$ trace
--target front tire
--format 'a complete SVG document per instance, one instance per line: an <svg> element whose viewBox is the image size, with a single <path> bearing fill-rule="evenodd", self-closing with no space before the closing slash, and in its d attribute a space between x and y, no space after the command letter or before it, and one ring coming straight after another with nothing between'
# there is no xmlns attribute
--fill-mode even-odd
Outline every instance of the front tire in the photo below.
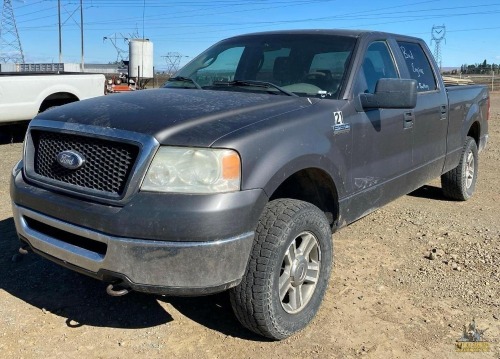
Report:
<svg viewBox="0 0 500 359"><path fill-rule="evenodd" d="M467 137L462 152L459 164L457 167L442 175L441 180L443 192L445 196L451 199L463 201L468 200L474 194L477 179L478 167L478 151L476 143L474 139L470 137Z"/></svg>
<svg viewBox="0 0 500 359"><path fill-rule="evenodd" d="M243 326L260 335L276 340L283 339L304 328L317 313L327 287L332 265L332 245L330 225L324 213L310 203L289 199L280 199L268 203L258 223L255 240L246 272L240 285L230 290L231 303L236 316Z"/></svg>

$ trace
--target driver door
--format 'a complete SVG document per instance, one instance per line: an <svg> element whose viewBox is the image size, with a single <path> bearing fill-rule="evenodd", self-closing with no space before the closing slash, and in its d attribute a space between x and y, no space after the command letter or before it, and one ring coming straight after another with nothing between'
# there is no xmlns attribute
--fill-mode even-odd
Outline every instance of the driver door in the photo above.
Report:
<svg viewBox="0 0 500 359"><path fill-rule="evenodd" d="M405 176L410 170L412 166L412 135L413 129L411 120L413 115L413 110L397 109L367 109L358 111L352 123L353 141L353 150L351 178L352 189L354 194L359 194L358 199L363 202L359 208L365 212L369 209L379 207L404 192L406 187ZM360 93L374 93L377 82L380 78L398 78L399 74L395 65L394 58L387 43L383 41L374 41L367 48L362 65L359 69L354 88L354 97L358 97Z"/></svg>

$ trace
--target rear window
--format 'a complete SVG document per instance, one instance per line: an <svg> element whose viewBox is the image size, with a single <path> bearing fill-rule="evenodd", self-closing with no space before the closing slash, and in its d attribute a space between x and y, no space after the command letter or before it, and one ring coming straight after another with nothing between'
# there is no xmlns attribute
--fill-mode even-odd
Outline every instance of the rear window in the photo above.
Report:
<svg viewBox="0 0 500 359"><path fill-rule="evenodd" d="M418 92L424 92L436 90L437 86L433 71L428 59L420 45L416 43L398 41L398 45L403 55L410 74L411 78L417 81L417 88Z"/></svg>

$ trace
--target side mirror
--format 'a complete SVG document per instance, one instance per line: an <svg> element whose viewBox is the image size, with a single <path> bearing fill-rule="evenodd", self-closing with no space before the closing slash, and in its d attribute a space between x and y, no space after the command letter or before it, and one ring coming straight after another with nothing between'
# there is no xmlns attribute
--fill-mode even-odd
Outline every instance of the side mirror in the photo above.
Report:
<svg viewBox="0 0 500 359"><path fill-rule="evenodd" d="M383 108L392 109L411 109L416 106L417 98L417 81L412 79L381 78L377 82L376 88L374 94L366 93L360 94L360 99L363 109L369 109Z"/></svg>

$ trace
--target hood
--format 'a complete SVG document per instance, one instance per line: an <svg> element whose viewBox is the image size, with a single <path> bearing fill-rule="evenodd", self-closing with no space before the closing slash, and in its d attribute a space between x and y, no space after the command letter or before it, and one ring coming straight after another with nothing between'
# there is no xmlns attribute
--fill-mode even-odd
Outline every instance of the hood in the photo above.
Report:
<svg viewBox="0 0 500 359"><path fill-rule="evenodd" d="M309 106L314 102L305 98L244 92L239 92L181 89L156 89L139 91L131 93L114 94L77 102L55 108L40 114L35 119L39 119L98 126L109 128L138 132L155 137L160 144L205 147L210 146L215 140L250 124Z"/></svg>

